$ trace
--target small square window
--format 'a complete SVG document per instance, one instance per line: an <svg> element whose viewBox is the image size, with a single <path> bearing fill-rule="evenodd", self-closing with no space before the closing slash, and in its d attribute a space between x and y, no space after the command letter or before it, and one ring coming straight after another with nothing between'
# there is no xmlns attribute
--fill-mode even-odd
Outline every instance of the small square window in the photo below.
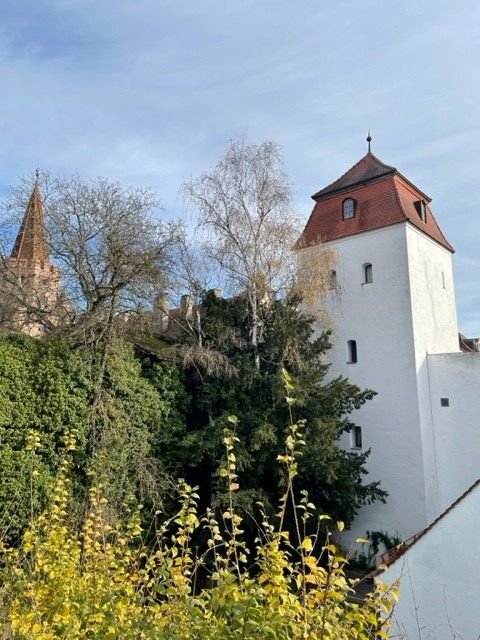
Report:
<svg viewBox="0 0 480 640"><path fill-rule="evenodd" d="M442 397L440 400L441 407L449 407L449 398L445 397Z"/></svg>

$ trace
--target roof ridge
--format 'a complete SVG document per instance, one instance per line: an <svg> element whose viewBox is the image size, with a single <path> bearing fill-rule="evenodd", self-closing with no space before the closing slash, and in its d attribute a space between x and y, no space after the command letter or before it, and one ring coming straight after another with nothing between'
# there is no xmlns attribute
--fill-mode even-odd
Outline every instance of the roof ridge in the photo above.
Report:
<svg viewBox="0 0 480 640"><path fill-rule="evenodd" d="M441 236L445 242L445 244L449 246L452 250L455 253L454 248L450 244L443 232L440 226L437 222L432 210L429 205L429 203L425 203L429 214L433 220Z"/></svg>
<svg viewBox="0 0 480 640"><path fill-rule="evenodd" d="M400 208L404 216L407 221L411 221L408 215L405 210L405 208L398 192L398 185L396 181L394 175L392 182L393 182L395 197Z"/></svg>
<svg viewBox="0 0 480 640"><path fill-rule="evenodd" d="M380 160L376 155L371 152L368 152L364 158L367 156L371 156L375 161L383 166L387 169L397 171L397 169L391 165L389 165Z"/></svg>
<svg viewBox="0 0 480 640"><path fill-rule="evenodd" d="M370 153L367 153L366 155L361 158L353 165L331 183L327 185L323 188L327 189L333 185L338 182L343 178L351 171L361 163L368 155L374 155ZM322 189L319 191L323 191L323 189Z"/></svg>
<svg viewBox="0 0 480 640"><path fill-rule="evenodd" d="M461 494L446 508L429 524L421 530L396 547L397 553L394 553L390 559L383 563L383 568L379 568L370 574L376 576L392 565L410 549L414 546L418 540L422 538L441 520L457 507L463 500L468 495L473 492L476 487L480 485L480 478L479 478L474 482Z"/></svg>
<svg viewBox="0 0 480 640"><path fill-rule="evenodd" d="M420 196L427 196L423 192L401 174L397 173L393 176L394 191L397 202L407 222L409 222L417 229L424 233L429 237L432 238L432 235L428 233L422 227L417 224L417 219L408 214L398 191L399 186L399 182L396 178L401 180L406 184L401 187L408 187L411 191ZM429 197L429 201L424 203L433 222L434 226L443 240L443 246L444 246L454 252L454 250L446 238L437 222L430 206L431 199ZM433 238L435 240L438 242L438 239Z"/></svg>
<svg viewBox="0 0 480 640"><path fill-rule="evenodd" d="M324 195L330 194L343 189L350 188L355 185L360 183L378 178L392 172L397 172L396 168L383 162L372 153L368 152L338 178L312 195L312 199L316 199ZM364 171L364 175L355 176L356 171L361 164L365 164L369 163ZM353 174L352 182L345 180L349 174Z"/></svg>

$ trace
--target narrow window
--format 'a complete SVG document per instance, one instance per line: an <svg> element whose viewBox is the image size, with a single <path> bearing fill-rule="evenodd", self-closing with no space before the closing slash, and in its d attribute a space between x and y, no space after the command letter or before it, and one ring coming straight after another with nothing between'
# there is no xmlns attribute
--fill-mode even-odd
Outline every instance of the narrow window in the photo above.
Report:
<svg viewBox="0 0 480 640"><path fill-rule="evenodd" d="M446 283L445 274L442 270L442 285L443 289L446 289Z"/></svg>
<svg viewBox="0 0 480 640"><path fill-rule="evenodd" d="M336 289L337 285L337 274L335 270L331 270L329 273L329 277L328 282L329 289Z"/></svg>
<svg viewBox="0 0 480 640"><path fill-rule="evenodd" d="M445 397L442 397L440 400L441 407L449 407L449 398Z"/></svg>
<svg viewBox="0 0 480 640"><path fill-rule="evenodd" d="M347 343L347 363L356 363L357 361L357 345L355 340L349 340Z"/></svg>
<svg viewBox="0 0 480 640"><path fill-rule="evenodd" d="M343 201L342 206L342 215L344 220L353 218L355 216L356 202L353 198L348 198Z"/></svg>
<svg viewBox="0 0 480 640"><path fill-rule="evenodd" d="M362 428L359 426L354 426L351 433L351 447L355 449L361 449L362 447Z"/></svg>
<svg viewBox="0 0 480 640"><path fill-rule="evenodd" d="M372 264L368 263L363 266L363 271L364 281L363 279L364 284L371 283L373 282L373 269Z"/></svg>
<svg viewBox="0 0 480 640"><path fill-rule="evenodd" d="M424 222L426 222L426 205L424 201L423 200L419 200L414 202L414 205L416 209L418 215L420 219Z"/></svg>

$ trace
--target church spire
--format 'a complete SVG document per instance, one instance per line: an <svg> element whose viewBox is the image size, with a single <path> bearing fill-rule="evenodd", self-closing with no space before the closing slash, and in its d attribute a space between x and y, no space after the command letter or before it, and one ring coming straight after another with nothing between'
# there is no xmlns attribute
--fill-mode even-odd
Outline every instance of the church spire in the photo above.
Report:
<svg viewBox="0 0 480 640"><path fill-rule="evenodd" d="M36 178L32 192L11 254L11 258L19 260L31 260L45 263L49 262L49 253L46 236L46 232L41 195L38 183L39 173L38 168L36 171Z"/></svg>

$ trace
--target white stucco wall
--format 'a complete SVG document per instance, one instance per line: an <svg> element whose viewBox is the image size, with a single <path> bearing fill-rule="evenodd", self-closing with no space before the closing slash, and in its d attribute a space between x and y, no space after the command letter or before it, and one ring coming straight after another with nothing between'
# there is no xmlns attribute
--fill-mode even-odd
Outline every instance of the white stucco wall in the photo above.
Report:
<svg viewBox="0 0 480 640"><path fill-rule="evenodd" d="M451 252L446 249L420 231L415 227L407 223L406 228L407 247L409 268L409 280L415 349L419 365L423 360L426 353L447 353L459 351L458 332Z"/></svg>
<svg viewBox="0 0 480 640"><path fill-rule="evenodd" d="M378 578L389 584L400 578L400 600L395 609L394 620L398 634L392 637L412 640L450 640L457 638L467 640L475 640L480 637L480 616L478 608L480 601L480 580L478 576L478 537L480 529L480 486L476 487L442 518L402 556Z"/></svg>
<svg viewBox="0 0 480 640"><path fill-rule="evenodd" d="M430 402L430 389L426 361L426 353L440 353L459 352L458 332L451 252L446 249L411 225L407 223L406 231L409 271L410 293L418 389L417 393L420 416L425 492L427 503L427 518L430 523L443 510L438 492L438 471L435 454L435 431ZM462 485L460 493L470 484Z"/></svg>
<svg viewBox="0 0 480 640"><path fill-rule="evenodd" d="M480 476L480 352L465 353L461 353L429 355L427 360L432 416L434 424L434 450L437 473L438 514L446 508L469 486ZM441 407L441 398L448 398L449 407Z"/></svg>
<svg viewBox="0 0 480 640"><path fill-rule="evenodd" d="M324 244L337 252L337 274L338 290L327 293L324 299L319 300L319 307L326 310L331 319L334 346L327 356L331 364L330 376L344 375L362 388L371 388L379 394L351 416L355 423L362 427L364 449L373 448L368 463L369 475L365 481L380 479L389 496L387 505L375 504L362 509L355 523L348 542L369 530L381 530L407 537L427 525L427 519L419 409L417 395L416 365L410 295L406 225L396 225ZM357 341L358 363L347 364L346 342L353 339ZM363 266L366 262L373 264L373 283L363 284ZM350 439L346 435L342 444L350 450Z"/></svg>

